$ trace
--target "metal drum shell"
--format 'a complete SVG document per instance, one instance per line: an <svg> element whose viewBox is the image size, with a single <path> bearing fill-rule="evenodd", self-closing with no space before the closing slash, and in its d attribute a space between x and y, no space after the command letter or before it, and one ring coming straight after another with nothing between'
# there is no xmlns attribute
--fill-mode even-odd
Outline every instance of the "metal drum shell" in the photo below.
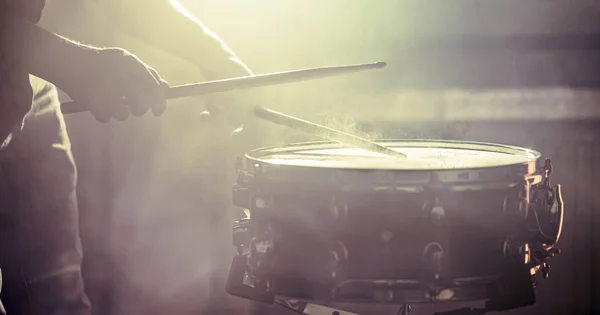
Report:
<svg viewBox="0 0 600 315"><path fill-rule="evenodd" d="M507 262L503 255L503 245L509 235L517 233L525 220L518 205L528 198L529 186L538 182L527 180L536 170L537 152L521 148L484 143L439 141L392 141L382 142L390 146L422 145L493 150L515 154L527 154L535 157L525 163L473 169L433 170L399 170L337 169L269 164L261 160L262 156L278 150L303 150L344 146L326 142L297 144L283 148L267 148L250 152L239 164L239 179L234 194L234 204L250 210L254 242L267 241L269 250L254 255L255 261L263 261L259 269L255 264L255 274L270 280L271 289L277 294L306 299L327 299L355 302L365 299L386 299L381 287L397 287L395 298L407 302L428 302L434 297L423 286L429 280L441 289L453 288L451 300L483 299L481 288L500 276ZM446 256L438 271L424 267L424 249L439 244ZM438 225L431 214L434 207L443 210L444 222ZM349 291L343 296L332 292ZM372 288L373 297L368 291L364 288ZM442 279L435 278L439 271Z"/></svg>

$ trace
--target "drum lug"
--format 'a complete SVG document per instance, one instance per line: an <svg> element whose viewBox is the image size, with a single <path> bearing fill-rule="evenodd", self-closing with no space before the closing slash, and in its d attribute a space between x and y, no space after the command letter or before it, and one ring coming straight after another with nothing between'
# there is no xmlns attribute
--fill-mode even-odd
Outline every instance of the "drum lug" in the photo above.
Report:
<svg viewBox="0 0 600 315"><path fill-rule="evenodd" d="M434 201L429 201L425 202L422 206L423 218L425 222L427 222L436 227L441 227L444 223L446 216L446 211L443 205L437 197L432 200Z"/></svg>

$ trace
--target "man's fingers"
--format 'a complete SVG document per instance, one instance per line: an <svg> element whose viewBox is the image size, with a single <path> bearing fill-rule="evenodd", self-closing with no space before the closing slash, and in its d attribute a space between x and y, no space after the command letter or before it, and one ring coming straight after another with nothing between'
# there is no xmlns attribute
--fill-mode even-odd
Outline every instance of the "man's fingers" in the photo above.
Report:
<svg viewBox="0 0 600 315"><path fill-rule="evenodd" d="M105 107L103 103L92 100L91 99L88 103L88 104L90 111L97 121L101 123L107 123L110 119L111 116L109 108Z"/></svg>
<svg viewBox="0 0 600 315"><path fill-rule="evenodd" d="M160 87L158 91L159 98L152 107L152 111L155 116L159 116L163 114L166 110L167 103L166 96L167 91L170 87L170 84L166 80L162 79L154 69L150 68L149 69L154 78L158 80Z"/></svg>
<svg viewBox="0 0 600 315"><path fill-rule="evenodd" d="M145 115L149 110L152 105L151 105L154 100L150 98L146 91L133 86L129 89L127 98L127 102L128 108L134 116L138 116L139 117Z"/></svg>
<svg viewBox="0 0 600 315"><path fill-rule="evenodd" d="M134 84L148 88L153 87L157 87L161 85L160 81L160 77L157 77L158 75L155 70L147 66L140 60L136 57L132 55L128 55L125 61L125 69L123 69L130 77L126 79L134 80Z"/></svg>
<svg viewBox="0 0 600 315"><path fill-rule="evenodd" d="M130 116L130 112L129 108L125 105L127 100L123 99L119 100L115 99L108 102L110 102L110 103L106 105L110 106L111 112L111 116L118 120L122 121L127 120Z"/></svg>
<svg viewBox="0 0 600 315"><path fill-rule="evenodd" d="M130 116L130 112L126 105L124 99L108 98L103 100L97 99L88 101L89 107L91 112L97 121L104 123L109 122L111 117L117 120L122 121L127 120Z"/></svg>
<svg viewBox="0 0 600 315"><path fill-rule="evenodd" d="M154 116L161 116L166 110L166 102L156 103L152 108L152 112Z"/></svg>
<svg viewBox="0 0 600 315"><path fill-rule="evenodd" d="M143 116L151 107L154 114L162 114L166 106L165 94L163 88L163 84L169 84L162 81L154 69L148 67L140 61L137 57L130 55L126 61L124 72L124 94L130 102L130 106L132 113L136 116Z"/></svg>

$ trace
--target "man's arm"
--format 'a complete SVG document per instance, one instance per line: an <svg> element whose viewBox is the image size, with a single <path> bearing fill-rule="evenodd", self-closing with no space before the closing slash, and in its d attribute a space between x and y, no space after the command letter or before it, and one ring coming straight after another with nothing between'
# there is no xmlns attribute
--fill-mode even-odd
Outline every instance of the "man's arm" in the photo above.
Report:
<svg viewBox="0 0 600 315"><path fill-rule="evenodd" d="M92 47L79 44L49 32L38 26L28 21L15 16L7 16L3 37L2 47L8 53L17 54L21 63L27 72L60 86L68 85L73 80L76 73L80 73L81 68L87 67L86 62L95 51Z"/></svg>
<svg viewBox="0 0 600 315"><path fill-rule="evenodd" d="M112 3L98 2L98 8L106 14L120 29L152 46L175 55L198 66L208 80L215 80L252 74L250 70L221 39L192 15L176 0L125 0L116 5Z"/></svg>
<svg viewBox="0 0 600 315"><path fill-rule="evenodd" d="M15 57L22 66L22 70L53 83L75 100L86 104L98 121L107 121L112 117L121 120L128 118L130 113L137 116L144 115L150 107L157 116L164 111L166 104L164 89L168 85L153 69L125 50L116 48L99 48L83 45L47 31L32 23L11 15L2 29L2 49Z"/></svg>

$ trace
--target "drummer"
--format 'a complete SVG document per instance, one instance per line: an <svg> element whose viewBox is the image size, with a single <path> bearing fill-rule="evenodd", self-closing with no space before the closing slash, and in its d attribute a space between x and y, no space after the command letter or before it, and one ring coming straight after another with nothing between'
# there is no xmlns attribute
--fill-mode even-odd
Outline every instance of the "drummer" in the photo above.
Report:
<svg viewBox="0 0 600 315"><path fill-rule="evenodd" d="M0 0L0 22L2 26L2 44L0 48L0 135L2 167L0 174L0 266L4 274L2 296L9 314L91 314L90 305L84 292L80 266L81 256L75 188L76 172L55 88L51 82L70 95L72 99L86 103L98 121L105 122L113 118L120 120L127 119L130 115L141 116L151 111L157 116L165 111L164 87L168 85L152 68L127 51L116 48L97 48L72 41L46 31L36 25L45 4L43 0ZM219 63L226 69L238 69L239 73L248 72L221 43L193 22L180 17L179 23L160 23L161 27L168 25L175 29L162 33L164 38L179 38L168 34L180 33L177 28L198 28L198 42L205 44L210 58L207 63ZM157 25L155 15L142 15L143 25ZM156 0L156 6L169 7L168 1Z"/></svg>

